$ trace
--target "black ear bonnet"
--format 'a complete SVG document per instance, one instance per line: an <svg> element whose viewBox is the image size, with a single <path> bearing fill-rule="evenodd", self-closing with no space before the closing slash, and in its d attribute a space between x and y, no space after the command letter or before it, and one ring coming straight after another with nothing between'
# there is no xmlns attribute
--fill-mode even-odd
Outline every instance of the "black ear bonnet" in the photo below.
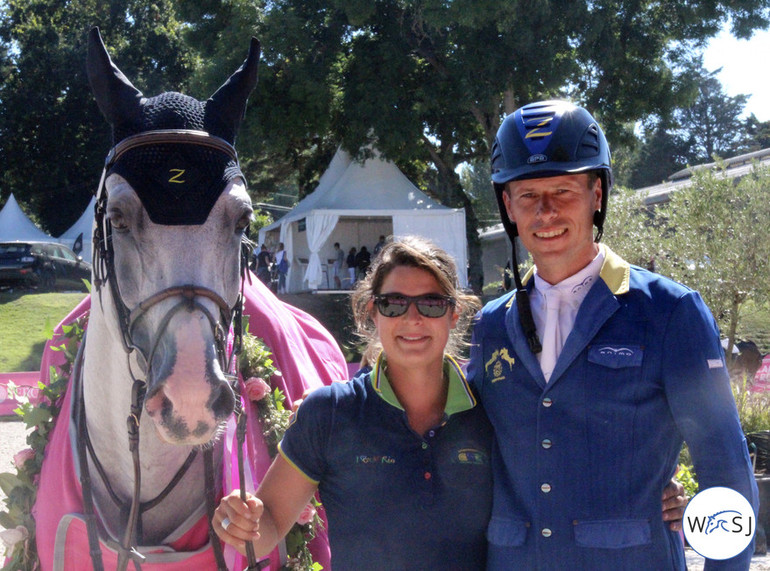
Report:
<svg viewBox="0 0 770 571"><path fill-rule="evenodd" d="M244 63L213 96L204 102L176 92L168 92L146 99L112 62L105 48L98 30L94 28L90 33L87 66L89 81L100 109L112 127L113 145L129 143L140 135L157 131L190 133L216 140L217 145L199 144L182 136L177 139L173 136L129 146L124 152L114 153L115 147L108 157L106 174L119 174L134 188L153 223L168 225L203 224L222 191L231 180L243 177L233 147L237 130L244 115L248 96L256 84L260 44L253 38L248 58Z"/></svg>

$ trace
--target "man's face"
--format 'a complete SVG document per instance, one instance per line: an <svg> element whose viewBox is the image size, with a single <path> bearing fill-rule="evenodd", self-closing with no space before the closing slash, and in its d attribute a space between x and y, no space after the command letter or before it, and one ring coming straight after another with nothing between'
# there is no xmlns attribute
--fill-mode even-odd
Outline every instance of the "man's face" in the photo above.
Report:
<svg viewBox="0 0 770 571"><path fill-rule="evenodd" d="M503 197L509 219L516 224L519 236L523 244L532 255L542 277L551 283L556 283L585 267L596 255L596 247L593 241L593 213L600 209L602 192L601 181L586 174L573 174L508 182Z"/></svg>

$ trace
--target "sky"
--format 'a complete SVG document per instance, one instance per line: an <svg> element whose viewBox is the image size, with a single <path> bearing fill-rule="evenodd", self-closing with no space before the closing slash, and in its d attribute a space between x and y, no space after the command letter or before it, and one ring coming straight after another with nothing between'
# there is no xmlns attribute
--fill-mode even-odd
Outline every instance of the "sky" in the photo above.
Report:
<svg viewBox="0 0 770 571"><path fill-rule="evenodd" d="M730 96L741 94L750 95L746 108L747 114L752 113L761 121L770 121L770 77L765 66L760 64L770 53L770 31L758 31L748 40L738 40L723 30L719 35L712 39L704 53L704 67L710 72L722 66L722 70L717 76L724 88L725 93Z"/></svg>

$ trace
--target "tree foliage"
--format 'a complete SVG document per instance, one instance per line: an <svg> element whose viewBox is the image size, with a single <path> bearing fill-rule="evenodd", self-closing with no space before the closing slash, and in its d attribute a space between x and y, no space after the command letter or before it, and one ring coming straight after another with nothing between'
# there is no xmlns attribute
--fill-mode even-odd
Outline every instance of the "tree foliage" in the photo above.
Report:
<svg viewBox="0 0 770 571"><path fill-rule="evenodd" d="M109 130L91 95L85 71L87 30L99 24L111 54L138 88L153 93L162 89L182 89L194 63L179 36L171 0L140 1L128 0L101 2L94 0L40 0L35 2L9 0L4 5L0 23L0 37L7 49L4 80L0 90L0 163L4 194L12 192L36 214L50 233L58 235L74 223L88 203L99 179L101 165L110 146Z"/></svg>
<svg viewBox="0 0 770 571"><path fill-rule="evenodd" d="M629 171L622 176L622 181L630 187L637 188L659 184L673 173L685 167L711 162L718 158L726 159L741 153L770 146L770 123L760 123L753 114L744 120L743 115L748 99L747 95L728 96L716 76L720 70L708 72L697 59L690 73L694 80L692 101L664 116L648 118L643 133L643 140L630 164Z"/></svg>

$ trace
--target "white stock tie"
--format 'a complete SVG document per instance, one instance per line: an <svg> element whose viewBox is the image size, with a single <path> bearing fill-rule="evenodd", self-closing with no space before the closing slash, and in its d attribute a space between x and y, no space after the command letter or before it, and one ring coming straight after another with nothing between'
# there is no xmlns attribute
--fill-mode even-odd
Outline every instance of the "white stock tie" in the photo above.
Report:
<svg viewBox="0 0 770 571"><path fill-rule="evenodd" d="M544 292L545 302L545 325L541 341L542 345L542 350L540 363L546 382L549 382L550 378L562 349L564 344L564 339L562 339L560 324L560 309L562 305L562 293L558 287L552 287Z"/></svg>

